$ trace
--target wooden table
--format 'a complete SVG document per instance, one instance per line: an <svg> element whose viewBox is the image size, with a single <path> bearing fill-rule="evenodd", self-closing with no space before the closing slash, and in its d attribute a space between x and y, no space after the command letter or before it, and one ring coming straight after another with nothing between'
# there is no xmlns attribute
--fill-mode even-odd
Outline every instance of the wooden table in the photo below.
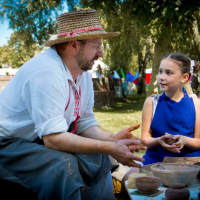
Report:
<svg viewBox="0 0 200 200"><path fill-rule="evenodd" d="M133 192L137 190L138 189L127 189L128 181L125 181L125 185L131 200L166 200L165 195L165 189L166 191L167 187L165 187L161 184L159 188L157 189L160 190L164 190L164 192L163 193L158 195L154 197L142 196L130 194ZM193 181L187 188L190 192L190 196L189 200L199 200L198 197L198 195L200 187L200 180L198 179L194 179Z"/></svg>

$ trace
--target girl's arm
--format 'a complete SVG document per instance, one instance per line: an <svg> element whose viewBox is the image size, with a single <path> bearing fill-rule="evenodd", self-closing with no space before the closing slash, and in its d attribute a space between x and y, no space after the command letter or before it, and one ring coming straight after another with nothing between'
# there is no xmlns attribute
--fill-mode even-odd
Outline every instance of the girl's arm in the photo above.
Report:
<svg viewBox="0 0 200 200"><path fill-rule="evenodd" d="M142 114L142 128L141 137L146 140L148 149L149 148L153 148L156 147L160 145L160 141L159 143L160 138L153 138L152 135L152 130L151 132L150 127L153 115L153 98L155 97L148 97L145 102L143 107Z"/></svg>
<svg viewBox="0 0 200 200"><path fill-rule="evenodd" d="M185 136L180 136L181 137L176 139L179 139L179 144L178 144L179 149L182 149L184 145L185 146L194 150L200 150L200 99L198 98L193 98L194 103L196 112L195 130L194 134L194 138L190 138ZM178 137L179 137L179 136L175 136Z"/></svg>
<svg viewBox="0 0 200 200"><path fill-rule="evenodd" d="M165 143L165 139L170 135L167 135L167 134L157 138L153 138L152 135L152 131L150 130L150 126L152 121L153 115L153 98L155 97L148 97L145 102L143 107L142 116L142 137L146 142L148 148L152 148L156 147L160 145L167 150L174 153L178 153L181 151L174 145L169 145Z"/></svg>

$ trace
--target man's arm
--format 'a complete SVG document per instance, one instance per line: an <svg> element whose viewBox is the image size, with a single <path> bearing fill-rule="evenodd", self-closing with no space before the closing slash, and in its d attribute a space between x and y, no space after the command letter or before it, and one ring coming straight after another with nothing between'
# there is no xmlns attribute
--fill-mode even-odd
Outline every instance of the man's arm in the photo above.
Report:
<svg viewBox="0 0 200 200"><path fill-rule="evenodd" d="M132 166L137 166L139 165L135 164L134 160L143 161L144 159L138 156L133 154L129 149L129 146L136 146L140 145L140 141L139 141L135 139L126 139L115 141L105 141L94 139L84 137L70 133L66 132L62 132L64 133L56 133L44 136L43 137L44 142L46 147L49 148L61 151L64 151L74 153L98 153L111 155L114 158L119 162L125 165ZM141 149L144 149L146 147L141 146ZM111 134L109 138L112 138ZM96 135L99 135L100 131L99 133Z"/></svg>
<svg viewBox="0 0 200 200"><path fill-rule="evenodd" d="M104 130L101 127L97 126L93 126L89 128L82 132L80 135L87 138L90 138L103 141L111 141L111 142L116 140L115 138L115 134L112 133Z"/></svg>

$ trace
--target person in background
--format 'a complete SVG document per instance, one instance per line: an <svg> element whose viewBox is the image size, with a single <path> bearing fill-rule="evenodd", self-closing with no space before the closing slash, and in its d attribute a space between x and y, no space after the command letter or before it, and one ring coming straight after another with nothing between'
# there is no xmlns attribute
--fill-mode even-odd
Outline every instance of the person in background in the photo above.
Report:
<svg viewBox="0 0 200 200"><path fill-rule="evenodd" d="M192 95L198 97L200 97L200 77L199 73L200 67L200 63L195 61L194 62L194 71L192 77L192 89L191 87L192 91Z"/></svg>
<svg viewBox="0 0 200 200"><path fill-rule="evenodd" d="M94 61L103 56L102 43L104 39L110 38L119 35L119 32L108 33L104 31L99 22L96 10L81 10L62 14L58 18L58 26L59 30L58 34L52 36L44 45L49 48L44 52L34 57L22 66L0 94L0 166L9 174L15 177L18 182L31 189L36 195L38 200L70 200L74 199L79 200L83 199L92 200L99 199L114 200L111 170L115 170L118 165L111 163L110 156L125 165L132 166L140 166L133 161L143 161L144 159L134 154L134 151L138 151L141 149L146 149L144 140L133 136L131 132L139 127L139 125L133 125L122 130L115 134L102 129L94 116L93 110L94 98L93 86L91 76L88 71L92 68Z"/></svg>
<svg viewBox="0 0 200 200"><path fill-rule="evenodd" d="M97 65L96 73L96 77L99 78L103 78L103 72L100 64Z"/></svg>
<svg viewBox="0 0 200 200"><path fill-rule="evenodd" d="M144 165L152 164L158 162L162 162L165 156L172 157L200 157L200 98L191 98L183 86L190 78L191 74L199 69L198 65L191 66L191 61L186 55L179 53L169 53L161 61L157 78L161 89L164 93L160 95L153 95L147 98L144 104L142 114L142 125L141 136L147 143L147 151L143 157L145 160L141 163ZM124 186L124 182L132 172L139 172L139 168L131 168L124 177L122 181L122 192L125 192L124 196L128 198ZM174 141L174 144L169 144L165 141L170 137L171 134Z"/></svg>

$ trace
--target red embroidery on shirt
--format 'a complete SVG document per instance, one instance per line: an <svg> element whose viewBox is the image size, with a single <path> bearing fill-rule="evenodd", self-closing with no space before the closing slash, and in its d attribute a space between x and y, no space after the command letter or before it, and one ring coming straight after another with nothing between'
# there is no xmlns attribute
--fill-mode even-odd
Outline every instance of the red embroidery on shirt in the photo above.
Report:
<svg viewBox="0 0 200 200"><path fill-rule="evenodd" d="M73 116L75 117L74 126L74 130L70 133L74 133L76 131L77 127L77 121L80 117L82 113L81 108L81 88L79 84L79 94L77 90L76 89L74 93L75 100L74 105L74 112ZM66 111L69 105L69 104L71 97L71 93L72 87L75 89L75 87L72 86L75 84L72 82L72 84L70 90L68 101L67 105L65 109L65 111Z"/></svg>

